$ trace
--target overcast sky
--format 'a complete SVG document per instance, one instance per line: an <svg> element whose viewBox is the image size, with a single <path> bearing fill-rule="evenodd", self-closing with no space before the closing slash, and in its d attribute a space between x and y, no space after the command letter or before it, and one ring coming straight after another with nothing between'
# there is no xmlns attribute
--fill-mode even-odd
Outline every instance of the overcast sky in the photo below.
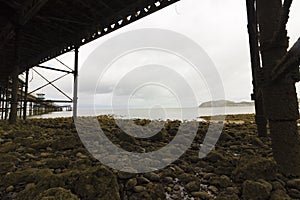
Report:
<svg viewBox="0 0 300 200"><path fill-rule="evenodd" d="M237 0L182 0L177 3L157 12L123 28L99 39L80 48L79 61L80 67L82 66L90 54L101 44L111 38L127 31L144 28L160 28L175 31L188 37L194 41L205 50L214 63L221 77L225 91L226 99L237 101L245 100L249 101L252 90L250 60L248 40L246 8L245 1ZM174 100L174 96L171 91L165 90L157 86L145 86L130 103L138 107L158 105L167 105L171 107L178 107L178 101ZM300 36L300 1L294 1L292 6L290 20L288 24L288 29L291 46ZM109 89L111 80L105 79L98 88L103 88L95 94L99 100L99 105L104 107L109 106L114 91ZM72 77L70 76L57 82L56 84L72 97ZM47 99L66 99L50 86L39 91L45 93ZM37 74L31 71L30 78L30 91L45 83ZM125 69L138 62L142 62L141 55L137 54L133 54L124 61L123 65ZM196 100L198 104L211 98L209 92L205 86L205 82L201 81L199 85L203 84L203 91L201 91L201 98ZM58 58L71 67L72 67L74 62L74 57L73 53L68 53ZM36 69L40 72L52 80L63 74L40 69ZM87 90L79 90L79 101L81 106L87 106L83 99L87 96ZM57 61L53 60L43 64L49 66L63 68ZM124 79L123 89L130 88L134 82ZM143 74L143 70L138 70L134 72L137 77ZM122 70L120 70L119 75L122 76ZM178 89L183 85L178 84ZM297 86L298 93L300 93L299 87ZM95 95L92 91L90 95Z"/></svg>

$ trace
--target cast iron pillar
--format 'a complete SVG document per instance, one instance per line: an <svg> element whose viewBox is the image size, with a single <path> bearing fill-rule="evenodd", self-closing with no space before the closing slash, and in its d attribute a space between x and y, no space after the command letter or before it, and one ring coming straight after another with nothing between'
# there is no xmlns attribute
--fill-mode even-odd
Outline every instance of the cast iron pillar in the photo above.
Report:
<svg viewBox="0 0 300 200"><path fill-rule="evenodd" d="M16 123L17 119L18 111L18 97L19 81L19 77L18 79L19 73L19 52L20 34L20 28L21 27L17 26L15 28L15 33L14 60L14 68L11 74L12 83L11 100L11 106L9 119L9 123L12 124Z"/></svg>
<svg viewBox="0 0 300 200"><path fill-rule="evenodd" d="M27 111L28 95L28 88L29 80L28 82L29 76L29 69L26 70L25 85L25 91L24 98L23 113L23 120L26 120L27 116Z"/></svg>
<svg viewBox="0 0 300 200"><path fill-rule="evenodd" d="M74 81L73 98L73 120L75 120L77 116L78 112L77 114L78 98L78 61L79 53L79 49L77 46L75 49L75 54L74 71Z"/></svg>
<svg viewBox="0 0 300 200"><path fill-rule="evenodd" d="M262 71L260 59L260 55L258 41L258 32L257 15L255 7L255 0L246 0L247 8L248 25L249 39L251 59L251 63L253 83L253 93L251 97L255 104L255 121L257 125L258 133L259 137L266 137L267 135L267 120L265 116L264 109L262 94L261 89L261 78L260 74L262 74Z"/></svg>

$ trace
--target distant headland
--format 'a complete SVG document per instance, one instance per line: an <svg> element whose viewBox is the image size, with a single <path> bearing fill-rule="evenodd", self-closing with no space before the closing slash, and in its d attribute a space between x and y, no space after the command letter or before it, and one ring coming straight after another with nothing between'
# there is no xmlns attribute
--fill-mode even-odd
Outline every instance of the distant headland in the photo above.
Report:
<svg viewBox="0 0 300 200"><path fill-rule="evenodd" d="M199 107L201 108L214 107L225 107L223 106L230 107L236 107L253 106L254 104L254 102L248 102L244 101L240 102L236 102L227 100L219 100L215 101L210 101L202 103Z"/></svg>

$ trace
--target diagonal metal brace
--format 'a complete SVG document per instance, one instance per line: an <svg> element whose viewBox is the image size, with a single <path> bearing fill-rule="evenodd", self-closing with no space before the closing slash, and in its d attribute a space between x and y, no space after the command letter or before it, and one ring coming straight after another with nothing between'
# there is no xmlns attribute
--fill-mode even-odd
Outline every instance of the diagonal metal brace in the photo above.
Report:
<svg viewBox="0 0 300 200"><path fill-rule="evenodd" d="M52 83L46 78L41 74L34 69L32 70L34 71L45 80L57 90L66 97L70 100L73 101L73 99L71 98L65 93Z"/></svg>
<svg viewBox="0 0 300 200"><path fill-rule="evenodd" d="M59 69L46 66L39 65L35 66L41 68L55 71L62 72L69 74L72 74L73 73L74 75L74 71L70 71L64 70Z"/></svg>
<svg viewBox="0 0 300 200"><path fill-rule="evenodd" d="M73 71L72 69L60 60L56 58L55 59L55 60L70 70Z"/></svg>
<svg viewBox="0 0 300 200"><path fill-rule="evenodd" d="M298 40L293 46L287 53L274 68L271 73L271 83L283 78L290 73L293 72L297 71L296 77L292 77L295 81L299 81L299 68L298 68L300 64L300 37Z"/></svg>
<svg viewBox="0 0 300 200"><path fill-rule="evenodd" d="M65 74L56 79L52 81L51 82L44 85L36 89L29 93L28 92L29 95L49 85L50 85L50 84L55 82L63 78L69 74Z"/></svg>

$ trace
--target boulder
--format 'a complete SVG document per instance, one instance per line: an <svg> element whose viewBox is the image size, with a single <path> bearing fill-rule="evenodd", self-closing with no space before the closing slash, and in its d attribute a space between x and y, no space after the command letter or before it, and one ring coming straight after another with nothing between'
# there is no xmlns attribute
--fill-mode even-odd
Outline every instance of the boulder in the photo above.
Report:
<svg viewBox="0 0 300 200"><path fill-rule="evenodd" d="M243 199L252 200L265 200L269 199L271 193L272 187L273 186L269 183L263 180L255 181L249 180L247 180L243 183L242 188L242 195Z"/></svg>

